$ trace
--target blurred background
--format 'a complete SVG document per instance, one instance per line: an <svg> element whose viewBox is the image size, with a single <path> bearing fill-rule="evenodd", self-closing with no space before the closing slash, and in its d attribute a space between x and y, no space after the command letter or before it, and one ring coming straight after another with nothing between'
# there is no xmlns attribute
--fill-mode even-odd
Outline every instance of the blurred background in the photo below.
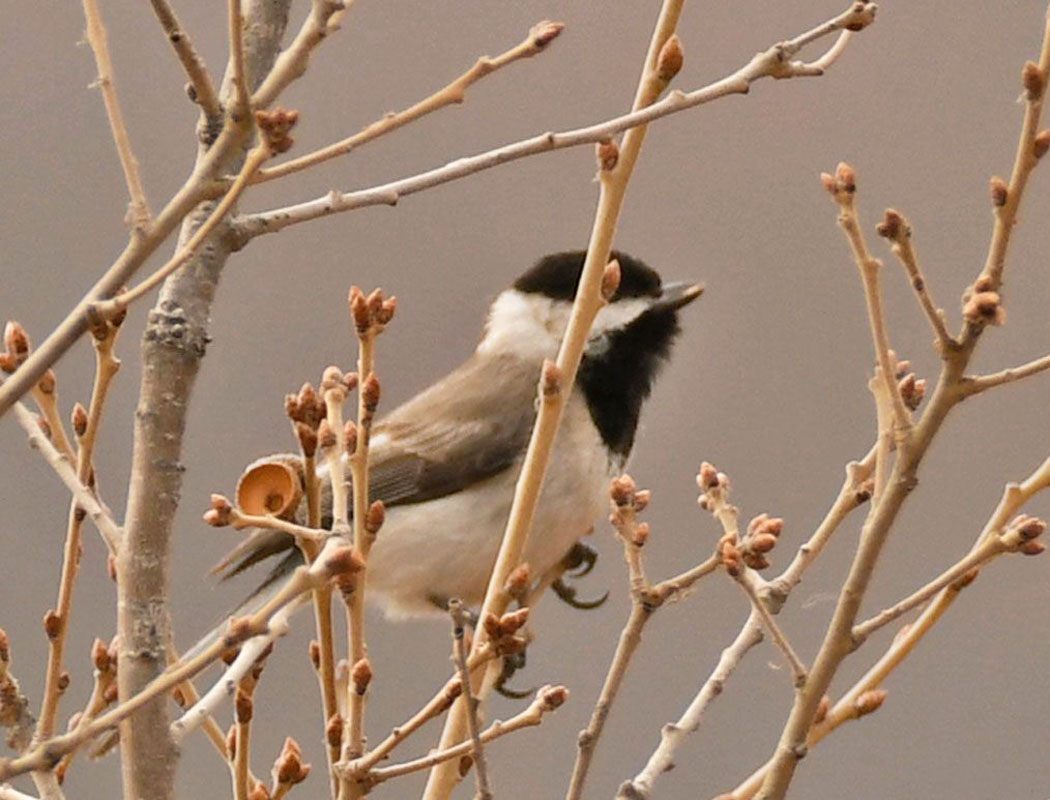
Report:
<svg viewBox="0 0 1050 800"><path fill-rule="evenodd" d="M654 578L680 571L708 554L719 531L696 507L694 474L701 459L728 471L744 518L766 511L787 520L772 572L780 570L835 497L846 462L867 452L875 427L867 380L872 359L862 291L818 174L845 159L858 169L859 203L876 254L885 258L886 306L893 344L921 376L934 378L938 364L929 331L901 271L872 230L887 205L910 216L931 291L957 327L960 294L983 265L991 224L987 180L1010 169L1020 123L1020 69L1039 49L1045 6L1027 0L1001 5L888 3L825 78L759 83L750 92L655 123L631 185L616 244L674 279L704 280L708 293L684 315L684 336L646 411L630 472L654 492L647 560ZM229 260L214 310L211 345L193 399L185 452L186 476L174 545L174 627L186 647L247 590L247 583L217 587L205 573L237 537L199 521L211 491L231 493L242 466L260 455L293 447L281 399L332 362L349 367L356 355L343 299L351 282L397 294L400 312L378 347L386 410L458 364L475 346L487 304L522 270L547 251L585 246L597 197L590 147L523 160L386 206L344 214L260 239ZM548 52L487 78L466 100L320 169L250 191L243 207L261 209L400 177L542 131L599 121L628 109L659 2L585 3L562 0L359 3L281 102L301 110L295 153L328 143L429 94L486 54L510 48L541 18L565 20L566 30ZM1050 591L1046 559L1004 558L985 571L886 686L890 695L880 712L839 730L800 765L793 795L817 800L921 796L1045 798L1050 790L1046 693ZM125 189L114 153L77 4L43 9L22 0L8 7L0 51L0 106L3 116L0 317L19 319L39 341L124 247ZM864 611L874 612L923 584L967 551L1009 480L1023 479L1050 451L1049 375L970 400L953 414L930 453L882 559ZM565 683L573 698L543 725L488 748L496 797L560 797L629 604L619 545L602 521L592 541L602 555L581 594L612 593L600 611L576 612L551 597L536 612L536 641L517 686ZM710 577L686 602L666 608L651 622L597 752L586 796L606 797L645 764L664 722L678 718L748 613L745 597L730 581ZM46 646L39 620L55 599L68 496L10 418L0 422L0 623L12 637L15 670L35 706L40 700ZM181 185L193 161L196 109L184 98L182 73L147 5L104 2L118 87L153 209ZM780 653L764 642L743 664L657 787L657 798L696 798L728 791L771 753L792 699ZM845 8L838 0L687 4L679 30L687 58L675 85L687 91L721 77L779 39L794 36ZM1040 168L1031 186L1011 251L1005 293L1009 324L984 336L974 368L992 372L1048 351L1050 177ZM447 625L437 620L388 624L375 615L368 636L375 672L366 724L373 742L416 709L449 674ZM313 626L304 614L268 663L256 717L254 771L266 774L284 736L296 736L316 770L298 796L326 793L317 687L305 650ZM114 634L114 593L99 538L88 529L68 654L73 680L61 707L65 716L82 707L90 689L90 642ZM122 516L139 375L138 342L147 308L133 309L118 347L125 363L107 412L96 464L104 499ZM861 515L850 518L779 618L805 661L815 654L856 541ZM225 14L215 2L179 0L176 10L215 74L225 65ZM198 735L188 742L179 777L180 795L222 797L228 772ZM70 797L106 797L120 792L117 760L78 760L67 782ZM58 366L64 408L88 396L92 366L90 346L82 342ZM847 661L833 686L836 697L885 649L895 631L888 628ZM439 736L433 723L397 754L423 753ZM376 797L412 797L423 778L382 787ZM489 717L507 717L522 704L496 699ZM1050 514L1050 496L1027 509ZM292 29L309 6L296 3Z"/></svg>

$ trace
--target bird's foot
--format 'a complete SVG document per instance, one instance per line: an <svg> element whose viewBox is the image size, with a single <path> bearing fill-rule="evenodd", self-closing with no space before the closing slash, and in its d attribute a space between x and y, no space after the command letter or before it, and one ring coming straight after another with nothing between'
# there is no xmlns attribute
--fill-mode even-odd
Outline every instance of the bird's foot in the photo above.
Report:
<svg viewBox="0 0 1050 800"><path fill-rule="evenodd" d="M563 559L561 565L564 570L563 575L552 582L551 587L556 596L571 607L583 610L589 610L597 608L604 604L609 595L608 591L598 598L591 600L581 600L577 598L578 591L576 587L569 585L565 578L577 579L584 577L592 571L596 562L598 555L597 551L582 542L576 542Z"/></svg>

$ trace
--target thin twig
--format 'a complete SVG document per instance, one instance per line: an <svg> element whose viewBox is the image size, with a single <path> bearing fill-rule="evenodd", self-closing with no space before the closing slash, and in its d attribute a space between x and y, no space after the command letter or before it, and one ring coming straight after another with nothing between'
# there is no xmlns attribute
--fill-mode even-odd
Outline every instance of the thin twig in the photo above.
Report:
<svg viewBox="0 0 1050 800"><path fill-rule="evenodd" d="M121 293L112 299L98 303L96 307L97 314L105 318L109 318L121 312L133 302L152 290L191 258L212 232L224 219L247 187L250 176L273 155L270 145L263 140L249 153L241 170L230 189L216 205L205 222L200 225L189 240L162 266L136 286ZM240 0L231 0L232 4Z"/></svg>
<svg viewBox="0 0 1050 800"><path fill-rule="evenodd" d="M898 259L907 273L917 299L935 335L935 343L940 353L945 354L958 346L957 342L947 329L944 313L933 301L927 282L922 272L913 245L911 223L899 212L893 209L887 209L883 221L877 228L879 234L887 238L891 243L891 250Z"/></svg>
<svg viewBox="0 0 1050 800"><path fill-rule="evenodd" d="M470 689L470 673L467 663L467 654L464 640L467 621L461 600L449 600L448 610L452 620L453 659L468 709L468 731L473 748L470 753L474 765L476 781L476 791L475 800L491 800L493 796L479 728L479 702Z"/></svg>
<svg viewBox="0 0 1050 800"><path fill-rule="evenodd" d="M211 120L219 118L224 112L210 76L202 58L198 54L190 38L167 0L151 0L153 9L189 79L189 87L193 101L199 105L206 118Z"/></svg>
<svg viewBox="0 0 1050 800"><path fill-rule="evenodd" d="M130 199L129 212L129 221L136 232L142 232L150 223L150 214L139 172L138 162L134 154L124 121L114 82L112 63L109 55L107 35L96 0L82 0L87 28L87 38L94 55L98 72L97 84L101 90L113 138L121 164Z"/></svg>
<svg viewBox="0 0 1050 800"><path fill-rule="evenodd" d="M103 507L89 488L79 481L75 469L68 459L59 452L41 430L34 415L20 402L16 402L15 407L16 418L28 436L32 447L40 452L96 526L112 553L117 551L123 534L122 529L113 519L108 510Z"/></svg>
<svg viewBox="0 0 1050 800"><path fill-rule="evenodd" d="M889 676L900 666L949 609L969 582L965 573L940 589L935 599L924 609L915 622L902 628L886 651L870 669L831 708L823 720L813 725L807 736L805 747L809 748L817 744L846 721L858 718L857 709L858 703L865 694L881 687ZM1007 485L1000 500L973 547L970 553L978 553L991 541L1001 536L1008 523L1032 497L1050 487L1050 458L1048 458L1021 483L1011 483ZM757 794L773 763L772 758L726 796L736 800L749 800Z"/></svg>
<svg viewBox="0 0 1050 800"><path fill-rule="evenodd" d="M230 82L233 88L233 114L238 115L247 115L250 110L251 100L246 78L243 35L244 23L241 5L241 0L227 0L228 14L229 62L228 74Z"/></svg>
<svg viewBox="0 0 1050 800"><path fill-rule="evenodd" d="M800 687L806 682L807 670L759 594L756 584L756 577L752 571L746 570L738 576L734 576L736 583L744 590L763 625L770 634L776 646L780 649L792 671L795 686Z"/></svg>
<svg viewBox="0 0 1050 800"><path fill-rule="evenodd" d="M73 590L79 571L82 523L85 513L74 498L70 506L57 601L52 625L48 630L49 647L44 692L36 735L38 739L46 739L53 735L61 692L64 651L72 607ZM82 430L79 434L76 458L76 477L81 485L90 486L92 482L94 449L110 384L120 367L120 361L113 356L113 349L119 328L104 323L95 335L96 369L92 393Z"/></svg>
<svg viewBox="0 0 1050 800"><path fill-rule="evenodd" d="M467 89L483 78L515 61L533 56L545 50L547 46L563 29L562 23L544 21L533 27L524 41L494 58L484 56L478 59L472 67L441 89L401 112L390 112L357 133L340 141L275 166L261 170L252 178L252 183L262 183L307 169L329 160L349 153L367 143L447 106L464 102Z"/></svg>
<svg viewBox="0 0 1050 800"><path fill-rule="evenodd" d="M346 211L377 205L395 205L404 197L525 157L561 149L608 140L617 134L660 118L731 95L746 94L751 84L765 77L783 78L819 76L832 62L813 68L823 60L808 64L790 59L800 47L813 41L817 35L826 35L850 26L863 28L874 19L875 3L852 4L850 9L803 35L774 46L759 54L735 72L711 84L688 93L673 90L663 100L613 119L563 132L547 132L473 156L458 159L438 168L370 188L345 193L334 191L321 198L273 210L241 216L236 220L238 241L242 243L262 234L273 233L291 225ZM841 54L841 48L836 44L828 53Z"/></svg>
<svg viewBox="0 0 1050 800"><path fill-rule="evenodd" d="M532 703L525 710L505 721L496 721L479 734L482 744L487 744L496 739L524 728L539 725L545 714L558 708L568 698L568 690L560 686L547 686L540 689ZM372 786L394 778L431 768L470 753L475 744L470 741L465 741L453 746L435 750L424 756L414 760L372 770L370 774Z"/></svg>
<svg viewBox="0 0 1050 800"><path fill-rule="evenodd" d="M964 396L969 397L995 387L1007 384L1040 373L1050 368L1050 354L1021 365L990 374L978 376L966 376L961 380L960 389Z"/></svg>
<svg viewBox="0 0 1050 800"><path fill-rule="evenodd" d="M763 640L762 625L756 611L754 608L734 640L723 652L719 661L678 720L663 727L660 742L641 771L621 787L620 798L649 798L655 781L673 765L676 751L688 735L699 729L707 709L722 692L729 677L746 654ZM844 481L834 502L814 532L799 549L788 567L775 579L766 583L762 596L772 612L777 612L848 515L870 495L869 484L875 456L875 447L861 461L848 463Z"/></svg>
<svg viewBox="0 0 1050 800"><path fill-rule="evenodd" d="M631 611L619 637L617 647L605 677L599 696L586 727L577 737L577 754L570 783L566 793L566 800L577 800L581 797L598 742L633 657L640 643L644 627L653 614L667 601L682 596L701 578L715 571L721 562L717 553L695 567L653 586L646 580L641 549L650 536L648 526L637 522L637 515L649 502L648 492L638 492L633 481L626 475L614 481L611 488L612 510L611 520L624 548L624 557L627 564L631 599Z"/></svg>

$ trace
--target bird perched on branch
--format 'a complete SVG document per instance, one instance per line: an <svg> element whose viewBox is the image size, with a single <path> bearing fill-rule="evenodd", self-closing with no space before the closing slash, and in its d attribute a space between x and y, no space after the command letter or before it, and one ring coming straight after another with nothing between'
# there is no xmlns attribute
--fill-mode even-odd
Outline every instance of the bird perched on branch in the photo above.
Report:
<svg viewBox="0 0 1050 800"><path fill-rule="evenodd" d="M570 314L586 254L581 251L547 255L493 301L479 346L463 364L373 425L370 447L370 499L384 501L387 518L369 556L368 592L390 616L414 616L439 611L454 597L469 605L480 605L499 548L536 414L537 386L545 359L555 360ZM581 557L578 543L607 511L609 479L620 475L633 446L641 409L679 331L678 311L701 295L702 287L691 283L662 283L659 274L641 261L622 253L613 253L620 269L618 288L596 317L559 431L524 557L534 577L549 575ZM271 556L283 556L263 585L272 585L303 561L289 534L260 529L245 539L217 568L228 578ZM330 526L331 493L322 502Z"/></svg>

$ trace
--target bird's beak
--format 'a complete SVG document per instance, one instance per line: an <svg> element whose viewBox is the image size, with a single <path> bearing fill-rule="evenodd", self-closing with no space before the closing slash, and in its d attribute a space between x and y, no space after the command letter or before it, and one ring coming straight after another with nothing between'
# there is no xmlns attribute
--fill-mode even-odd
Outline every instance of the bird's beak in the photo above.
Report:
<svg viewBox="0 0 1050 800"><path fill-rule="evenodd" d="M653 308L672 310L677 310L687 305L699 297L704 291L703 285L686 282L672 282L663 284L660 297L655 300Z"/></svg>

